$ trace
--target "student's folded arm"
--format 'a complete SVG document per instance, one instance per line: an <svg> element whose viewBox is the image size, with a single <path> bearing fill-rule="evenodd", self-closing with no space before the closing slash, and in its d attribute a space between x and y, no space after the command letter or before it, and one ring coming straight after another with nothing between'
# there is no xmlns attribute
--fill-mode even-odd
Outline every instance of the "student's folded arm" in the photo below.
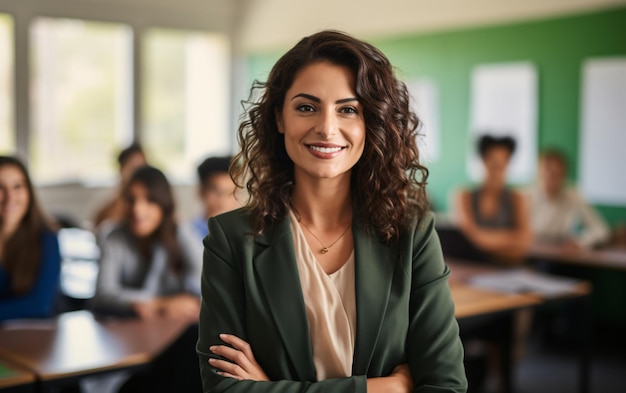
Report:
<svg viewBox="0 0 626 393"><path fill-rule="evenodd" d="M605 242L610 238L610 232L607 225L594 209L590 206L578 194L574 194L575 202L580 213L581 218L583 222L583 229L577 239L578 244L582 247L589 248Z"/></svg>
<svg viewBox="0 0 626 393"><path fill-rule="evenodd" d="M202 277L202 298L199 323L199 334L197 349L204 392L218 393L222 392L237 393L320 393L324 392L345 393L367 393L366 376L357 376L333 379L317 382L284 380L259 382L247 380L240 381L232 378L222 376L208 363L208 359L215 356L208 349L213 345L223 345L218 334L225 333L232 334L248 342L254 351L254 343L250 342L247 336L245 326L245 291L242 273L234 257L229 241L217 219L212 218L209 222L209 236L205 241L204 261Z"/></svg>
<svg viewBox="0 0 626 393"><path fill-rule="evenodd" d="M439 240L434 229L434 220L432 216L425 218L418 226L414 235L411 280L411 295L409 307L410 316L407 343L408 360L416 392L422 393L433 392L464 393L468 390L463 363L463 348L459 336L459 328L454 315L454 307L448 283L449 270L444 261Z"/></svg>
<svg viewBox="0 0 626 393"><path fill-rule="evenodd" d="M9 319L29 317L49 317L52 313L53 305L59 286L60 270L61 260L57 236L51 232L47 232L42 235L41 264L40 269L32 288L26 293L20 296L5 300L0 300L0 311L1 319Z"/></svg>

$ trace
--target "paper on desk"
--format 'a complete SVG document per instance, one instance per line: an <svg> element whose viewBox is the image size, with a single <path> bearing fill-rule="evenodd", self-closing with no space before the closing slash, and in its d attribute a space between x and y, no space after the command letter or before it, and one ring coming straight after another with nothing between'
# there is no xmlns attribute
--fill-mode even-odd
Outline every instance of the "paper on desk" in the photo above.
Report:
<svg viewBox="0 0 626 393"><path fill-rule="evenodd" d="M513 269L504 271L477 275L469 279L470 284L477 287L503 292L514 293L534 293L549 298L571 293L573 289L579 282L578 280L544 274L524 269Z"/></svg>

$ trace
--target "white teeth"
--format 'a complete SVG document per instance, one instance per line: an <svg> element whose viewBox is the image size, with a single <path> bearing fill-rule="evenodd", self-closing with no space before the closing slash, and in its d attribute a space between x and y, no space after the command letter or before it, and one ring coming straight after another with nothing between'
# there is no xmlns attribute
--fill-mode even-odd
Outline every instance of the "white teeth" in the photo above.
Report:
<svg viewBox="0 0 626 393"><path fill-rule="evenodd" d="M310 145L309 148L318 152L325 153L332 153L340 151L343 148L339 147L322 147Z"/></svg>

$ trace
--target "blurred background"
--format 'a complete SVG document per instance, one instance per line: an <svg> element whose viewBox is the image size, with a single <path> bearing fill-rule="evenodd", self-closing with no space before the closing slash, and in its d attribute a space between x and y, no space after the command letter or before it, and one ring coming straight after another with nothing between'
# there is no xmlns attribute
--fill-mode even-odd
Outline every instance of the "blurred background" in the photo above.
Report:
<svg viewBox="0 0 626 393"><path fill-rule="evenodd" d="M447 211L451 189L474 179L465 164L474 144L471 126L471 74L478 65L517 62L533 64L537 78L535 125L532 129L530 157L544 146L562 148L570 163L569 178L575 182L579 178L581 158L581 85L583 64L588 58L626 56L626 0L534 0L516 3L491 0L399 1L321 1L303 5L281 0L37 0L20 1L0 0L0 153L16 152L27 161L47 212L69 212L82 222L89 220L102 192L115 184L117 171L116 154L134 140L141 142L151 162L163 169L176 186L183 217L196 210L193 187L195 165L208 155L233 153L236 149L235 134L241 110L240 101L247 97L252 79L263 80L277 57L303 36L325 28L342 30L373 42L388 55L402 77L422 100L427 162L431 171L429 190L436 210ZM592 201L613 228L625 225L626 204ZM527 159L524 175L513 180L521 184L533 182L535 160Z"/></svg>

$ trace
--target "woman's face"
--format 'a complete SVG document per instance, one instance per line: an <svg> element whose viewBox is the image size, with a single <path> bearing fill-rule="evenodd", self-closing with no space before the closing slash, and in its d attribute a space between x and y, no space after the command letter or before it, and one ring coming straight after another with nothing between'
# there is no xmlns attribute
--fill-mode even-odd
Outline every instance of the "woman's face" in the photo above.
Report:
<svg viewBox="0 0 626 393"><path fill-rule="evenodd" d="M555 195L559 193L564 185L566 175L565 166L558 158L544 157L539 162L539 181L545 191L550 195Z"/></svg>
<svg viewBox="0 0 626 393"><path fill-rule="evenodd" d="M363 153L365 141L365 125L363 117L363 109L356 97L355 88L355 77L347 67L339 66L326 62L321 62L306 66L297 73L293 83L286 93L281 114L277 114L279 132L283 134L287 153L293 162L296 179L331 179L349 175L351 170Z"/></svg>
<svg viewBox="0 0 626 393"><path fill-rule="evenodd" d="M142 184L138 183L130 184L129 191L129 208L128 215L130 227L134 235L141 238L150 236L157 230L161 223L163 218L163 213L160 206L148 198L148 189Z"/></svg>
<svg viewBox="0 0 626 393"><path fill-rule="evenodd" d="M485 181L487 186L494 187L504 187L506 180L506 174L511 154L507 148L499 146L495 146L489 149L488 149L483 158L483 162L485 169L486 177Z"/></svg>
<svg viewBox="0 0 626 393"><path fill-rule="evenodd" d="M8 165L0 168L0 219L3 225L17 226L22 220L28 210L30 199L30 195L25 177L20 169L12 165Z"/></svg>

